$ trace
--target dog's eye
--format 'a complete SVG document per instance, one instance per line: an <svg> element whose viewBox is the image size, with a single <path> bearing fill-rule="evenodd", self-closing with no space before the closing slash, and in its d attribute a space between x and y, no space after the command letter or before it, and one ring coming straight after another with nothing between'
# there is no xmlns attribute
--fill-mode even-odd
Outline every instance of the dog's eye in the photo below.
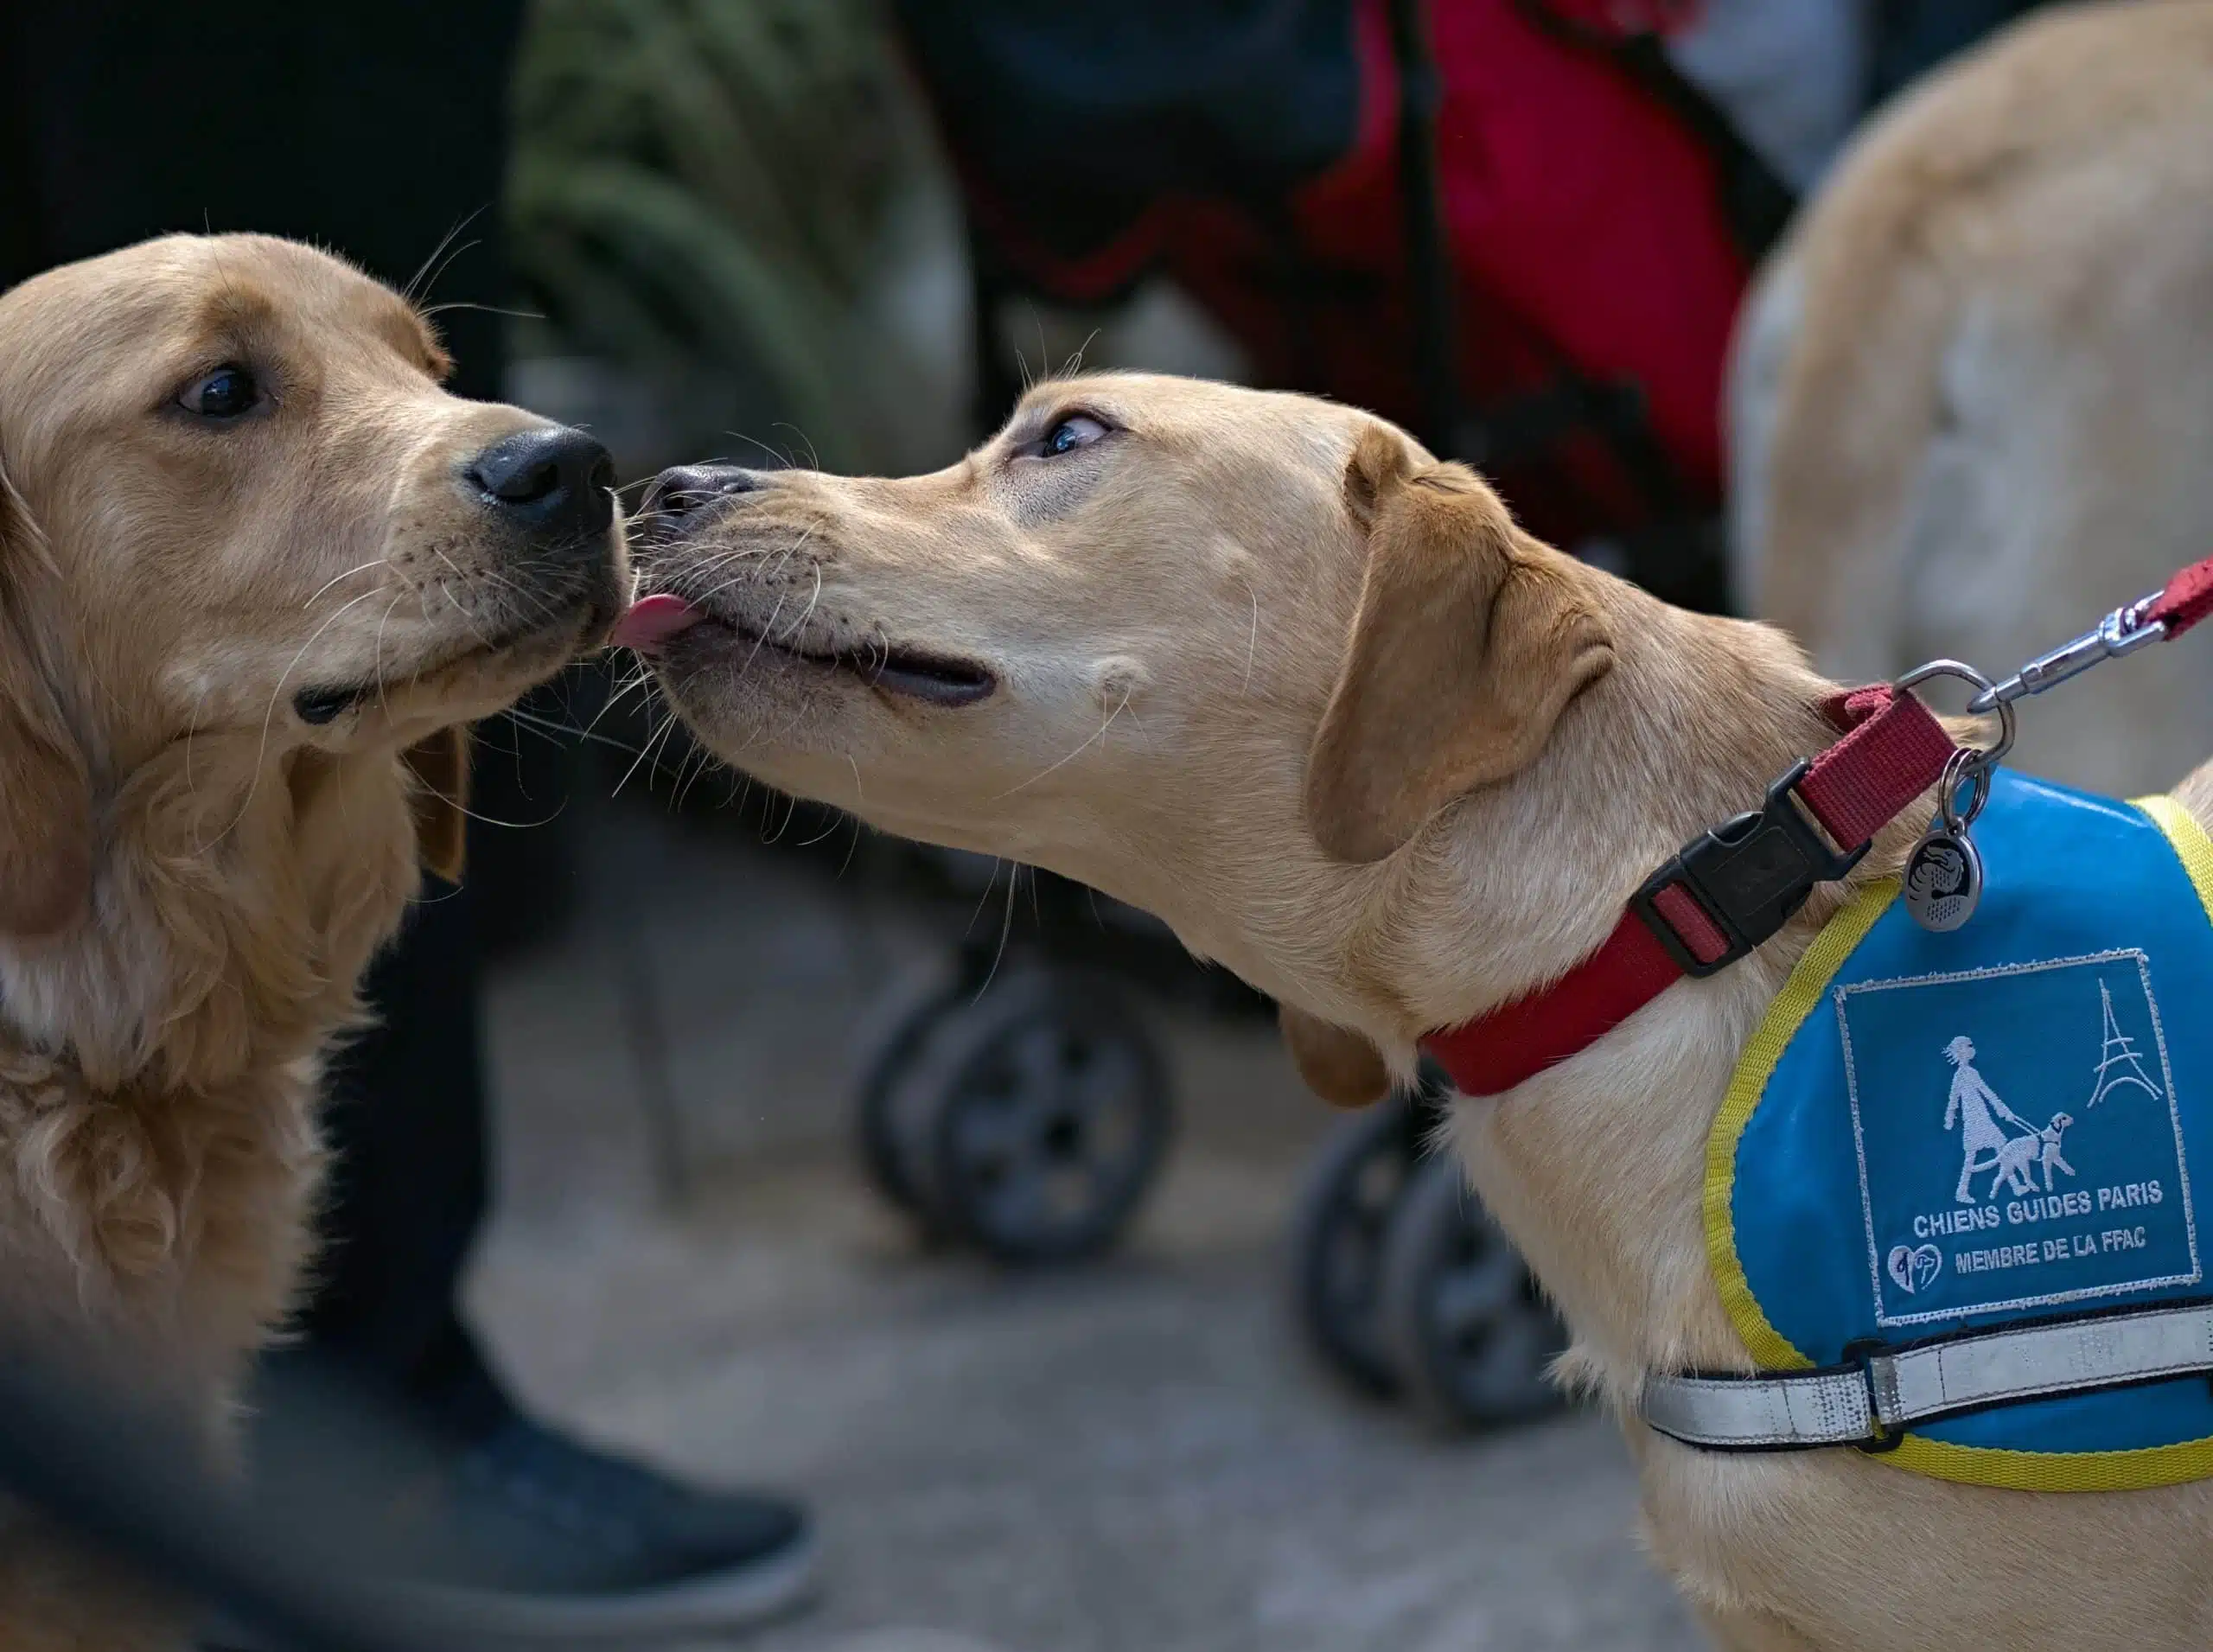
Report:
<svg viewBox="0 0 2213 1652"><path fill-rule="evenodd" d="M189 412L211 420L233 419L252 410L263 399L258 385L247 369L233 365L225 365L185 387L177 397L178 404Z"/></svg>
<svg viewBox="0 0 2213 1652"><path fill-rule="evenodd" d="M1107 427L1100 420L1088 415L1076 414L1062 418L1049 429L1040 443L1040 453L1045 456L1055 456L1088 445L1107 434Z"/></svg>

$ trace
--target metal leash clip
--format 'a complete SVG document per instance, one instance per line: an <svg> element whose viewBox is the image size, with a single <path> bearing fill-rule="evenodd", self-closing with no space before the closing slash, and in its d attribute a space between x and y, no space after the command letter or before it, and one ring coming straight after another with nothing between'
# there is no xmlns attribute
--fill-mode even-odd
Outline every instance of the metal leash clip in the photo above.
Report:
<svg viewBox="0 0 2213 1652"><path fill-rule="evenodd" d="M1910 854L1902 876L1904 900L1910 915L1923 928L1937 934L1956 930L1969 921L1980 903L1984 880L1983 863L1970 835L1972 825L1989 799L1993 769L2014 743L2017 724L2012 699L2036 688L2018 689L2012 696L1974 668L1957 660L1942 660L1923 666L1899 679L1893 686L1903 692L1936 677L1955 677L1978 689L1969 711L1980 713L1995 711L1999 719L1999 739L1986 748L1962 747L1953 754L1936 785L1938 812Z"/></svg>
<svg viewBox="0 0 2213 1652"><path fill-rule="evenodd" d="M2164 587L2108 613L2094 629L2025 664L2013 676L1995 684L1961 661L1940 659L1904 675L1892 686L1902 692L1935 677L1948 676L1969 682L1978 690L1966 708L1970 715L1999 714L1999 737L1989 748L1960 748L1947 764L1937 785L1938 813L1910 856L1904 871L1904 897L1910 914L1923 928L1939 933L1957 929L1973 916L1983 887L1983 865L1968 832L1990 795L1992 770L2013 743L2016 731L2014 702L2044 692L2107 660L2118 658L2186 630L2213 612L2213 557L2180 570Z"/></svg>
<svg viewBox="0 0 2213 1652"><path fill-rule="evenodd" d="M2121 657L2167 635L2165 622L2146 618L2165 591L2156 591L2108 613L2094 629L2026 663L2015 675L2000 683L1987 686L1967 705L1969 713L1981 714L2050 688L2107 660Z"/></svg>

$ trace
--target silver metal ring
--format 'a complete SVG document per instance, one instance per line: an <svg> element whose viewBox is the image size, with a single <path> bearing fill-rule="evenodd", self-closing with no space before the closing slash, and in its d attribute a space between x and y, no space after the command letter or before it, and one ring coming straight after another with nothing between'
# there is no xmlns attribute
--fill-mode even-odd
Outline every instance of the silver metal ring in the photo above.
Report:
<svg viewBox="0 0 2213 1652"><path fill-rule="evenodd" d="M1935 678L1949 677L1967 683L1981 693L1992 692L1995 686L1988 678L1967 663L1949 659L1941 659L1926 663L1894 680L1892 689L1904 692ZM2016 733L2016 714L2012 701L1999 700L1993 707L2000 723L1998 740L1986 747L1961 749L1970 755L1974 770L1993 767L2013 747Z"/></svg>
<svg viewBox="0 0 2213 1652"><path fill-rule="evenodd" d="M1992 763L1971 749L1957 749L1947 763L1937 786L1937 800L1946 832L1956 838L1964 838L1990 798ZM1962 812L1957 802L1962 793L1969 793L1970 800Z"/></svg>

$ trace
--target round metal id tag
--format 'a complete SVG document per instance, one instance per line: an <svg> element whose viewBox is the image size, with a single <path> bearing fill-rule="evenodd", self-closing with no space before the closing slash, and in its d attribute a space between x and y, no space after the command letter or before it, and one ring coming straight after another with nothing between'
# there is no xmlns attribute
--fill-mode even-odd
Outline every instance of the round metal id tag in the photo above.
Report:
<svg viewBox="0 0 2213 1652"><path fill-rule="evenodd" d="M1923 928L1937 934L1957 930L1969 921L1978 906L1985 878L1980 856L1965 830L1951 831L1941 819L1916 844L1907 859L1903 876L1904 896L1910 916Z"/></svg>

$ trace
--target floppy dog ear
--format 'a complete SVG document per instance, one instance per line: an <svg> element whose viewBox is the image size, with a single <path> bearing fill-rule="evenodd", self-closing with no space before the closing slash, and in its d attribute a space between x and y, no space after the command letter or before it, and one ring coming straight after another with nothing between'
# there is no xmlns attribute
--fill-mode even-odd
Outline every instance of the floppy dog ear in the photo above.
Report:
<svg viewBox="0 0 2213 1652"><path fill-rule="evenodd" d="M401 758L414 781L411 799L420 864L443 881L458 883L465 868L471 737L467 725L447 728L407 749Z"/></svg>
<svg viewBox="0 0 2213 1652"><path fill-rule="evenodd" d="M1368 564L1349 642L1326 711L1310 751L1304 794L1308 825L1327 853L1346 861L1374 862L1402 846L1434 813L1471 789L1512 776L1537 756L1566 705L1612 667L1612 641L1578 564L1518 533L1499 497L1465 466L1425 461L1394 432L1379 424L1364 433L1345 472L1346 507L1368 531Z"/></svg>
<svg viewBox="0 0 2213 1652"><path fill-rule="evenodd" d="M46 556L44 543L5 475L0 470L0 934L31 940L56 934L73 922L89 901L92 863L91 790L83 757L49 689L40 675L25 635L21 576L28 559Z"/></svg>
<svg viewBox="0 0 2213 1652"><path fill-rule="evenodd" d="M1381 1053L1365 1036L1285 1005L1279 1007L1281 1035L1304 1082L1319 1099L1336 1107L1356 1110L1382 1100L1390 1092L1390 1074Z"/></svg>

